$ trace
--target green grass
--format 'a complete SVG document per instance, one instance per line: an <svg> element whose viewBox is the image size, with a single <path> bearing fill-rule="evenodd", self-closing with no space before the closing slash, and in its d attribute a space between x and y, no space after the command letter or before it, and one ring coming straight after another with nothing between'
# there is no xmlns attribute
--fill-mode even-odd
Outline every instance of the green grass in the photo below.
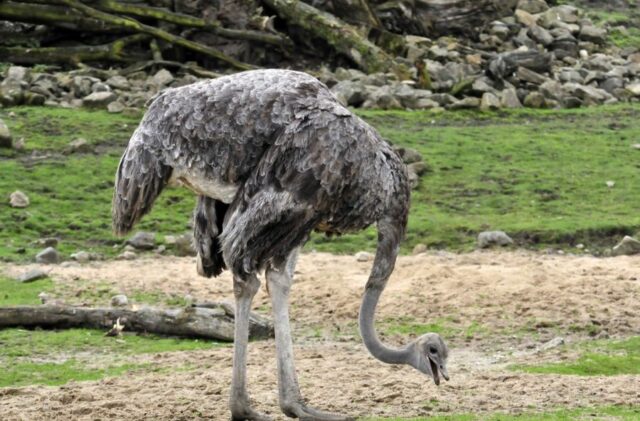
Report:
<svg viewBox="0 0 640 421"><path fill-rule="evenodd" d="M465 251L474 247L476 234L481 230L502 229L512 235L520 245L536 247L561 246L583 243L589 248L609 247L624 234L632 234L640 228L640 214L636 211L640 198L640 163L632 154L640 154L630 147L640 136L640 104L572 110L528 110L494 113L451 112L357 111L396 144L416 148L434 170L421 179L420 187L413 193L408 235L403 251L408 252L416 243L425 243L431 247ZM33 163L24 152L11 159L0 159L0 196L4 197L18 188L29 195L32 203L27 209L12 209L4 202L0 204L0 261L31 261L39 250L34 241L42 237L60 237L59 250L66 256L78 250L85 250L109 257L121 252L122 240L112 236L110 229L110 206L114 173L125 143L135 126L136 119L96 111L70 110L41 107L19 107L11 109L18 117L5 119L15 135L35 139L30 147L59 151L74 137L83 136L91 142L105 145L100 155L88 154L63 156ZM152 211L137 228L157 232L159 236L184 233L195 202L192 194L184 189L167 189L160 198ZM364 232L335 239L313 236L307 248L340 253L350 253L375 247L376 231L372 227ZM606 186L608 179L616 182L614 189Z"/></svg>
<svg viewBox="0 0 640 421"><path fill-rule="evenodd" d="M40 300L37 295L41 292L48 292L54 289L53 282L49 279L43 279L28 283L20 283L12 279L4 277L0 274L0 307L3 307L19 305L35 305L40 304Z"/></svg>
<svg viewBox="0 0 640 421"><path fill-rule="evenodd" d="M607 407L570 409L560 409L552 412L536 413L510 414L497 413L480 415L468 414L441 415L430 417L402 418L366 418L361 421L473 421L563 421L580 419L581 420L601 420L605 419L611 421L634 421L640 418L640 407L614 406Z"/></svg>
<svg viewBox="0 0 640 421"><path fill-rule="evenodd" d="M15 387L39 384L52 386L65 384L71 381L93 381L108 377L118 376L135 370L140 371L149 369L149 364L126 364L106 367L104 368L90 368L86 367L72 359L61 363L46 363L20 362L9 360L5 362L0 359L0 369L4 372L0 379L0 387Z"/></svg>
<svg viewBox="0 0 640 421"><path fill-rule="evenodd" d="M514 369L532 373L573 375L590 376L603 375L607 376L625 374L640 374L640 336L621 341L599 341L586 345L587 351L582 354L577 360L573 361L540 365L523 365L511 367Z"/></svg>

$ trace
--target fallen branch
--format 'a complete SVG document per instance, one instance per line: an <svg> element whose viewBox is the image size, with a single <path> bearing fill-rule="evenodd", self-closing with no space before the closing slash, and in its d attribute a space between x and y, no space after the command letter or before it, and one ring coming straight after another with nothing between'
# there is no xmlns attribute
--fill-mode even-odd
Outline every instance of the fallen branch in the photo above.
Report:
<svg viewBox="0 0 640 421"><path fill-rule="evenodd" d="M286 36L251 30L241 30L224 28L218 21L202 19L183 14L171 12L167 10L158 8L128 3L124 3L113 0L98 0L95 4L101 10L109 12L121 13L139 17L146 17L175 24L186 27L198 28L206 30L225 38L251 41L281 46L289 48L293 47L292 41Z"/></svg>
<svg viewBox="0 0 640 421"><path fill-rule="evenodd" d="M175 45L180 46L226 63L238 69L247 70L254 68L254 66L238 61L228 56L213 48L191 41L158 28L144 24L132 18L119 16L107 13L91 7L77 0L53 0L55 3L64 4L83 13L87 16L102 21L111 25L147 34Z"/></svg>
<svg viewBox="0 0 640 421"><path fill-rule="evenodd" d="M159 66L167 68L170 67L176 68L192 74L201 78L217 78L221 76L221 74L208 70L194 64L186 63L182 63L174 61L162 60L152 60L134 64L119 71L120 75L126 76L136 72L145 70L150 67Z"/></svg>
<svg viewBox="0 0 640 421"><path fill-rule="evenodd" d="M120 29L98 19L89 18L80 13L63 6L37 4L31 3L24 3L19 0L15 2L8 1L6 2L0 2L0 19L30 23L51 25L51 26L74 30L79 30L97 32L113 32Z"/></svg>
<svg viewBox="0 0 640 421"><path fill-rule="evenodd" d="M39 47L35 48L25 47L0 47L0 56L5 61L17 64L39 64L68 63L76 66L83 62L102 61L128 62L141 60L140 56L124 55L124 49L127 45L148 39L148 36L144 34L137 34L131 36L125 37L108 44L92 46L50 47Z"/></svg>
<svg viewBox="0 0 640 421"><path fill-rule="evenodd" d="M60 305L24 306L0 308L0 327L82 328L89 328L106 330L111 329L118 319L126 331L132 331L184 337L213 339L233 342L234 330L233 308L228 305L208 303L208 307L190 307L174 309L163 309L147 307L136 310L113 308L89 308ZM252 313L250 321L250 339L265 339L273 336L273 327L270 322L258 315Z"/></svg>
<svg viewBox="0 0 640 421"><path fill-rule="evenodd" d="M391 59L383 50L360 35L356 28L339 20L334 16L297 0L262 0L265 4L274 9L278 15L290 24L300 27L306 32L316 37L323 39L339 53L349 58L364 71L371 72L386 70L391 67Z"/></svg>

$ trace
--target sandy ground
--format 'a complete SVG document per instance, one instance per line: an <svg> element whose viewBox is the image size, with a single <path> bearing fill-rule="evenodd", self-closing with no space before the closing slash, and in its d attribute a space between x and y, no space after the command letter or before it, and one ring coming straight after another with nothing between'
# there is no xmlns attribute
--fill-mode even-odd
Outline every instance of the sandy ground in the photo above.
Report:
<svg viewBox="0 0 640 421"><path fill-rule="evenodd" d="M314 253L301 256L297 269L291 308L296 344L296 359L302 391L309 402L321 408L361 416L427 416L435 413L540 411L554 408L628 404L640 405L640 376L587 377L525 374L506 369L510 363L568 358L564 352L535 353L536 346L559 334L570 340L587 340L589 330L601 337L623 337L640 333L640 257L595 258L520 252L477 252L463 255L438 253L401 257L379 307L377 318L381 325L402 317L417 323L443 321L460 331L473 324L483 328L479 338L468 341L463 333L452 337L449 370L452 380L438 387L412 368L383 365L369 356L354 335L360 298L372 262L358 263L353 257ZM96 382L71 383L61 387L28 387L0 389L0 412L2 419L30 420L107 419L137 420L228 419L227 400L231 369L231 347L200 351L169 353L136 357L162 367L191 367L154 373L133 373ZM47 267L56 284L68 291L107 284L124 293L142 290L191 295L199 300L233 300L230 276L212 280L197 277L193 258L162 257L127 261L98 262L85 265ZM251 394L257 409L284 420L278 409L274 347L273 340L251 343L248 369ZM269 296L263 288L256 298L253 307L268 313ZM25 266L9 266L2 269L10 276L25 271ZM409 339L389 334L384 340L398 344Z"/></svg>

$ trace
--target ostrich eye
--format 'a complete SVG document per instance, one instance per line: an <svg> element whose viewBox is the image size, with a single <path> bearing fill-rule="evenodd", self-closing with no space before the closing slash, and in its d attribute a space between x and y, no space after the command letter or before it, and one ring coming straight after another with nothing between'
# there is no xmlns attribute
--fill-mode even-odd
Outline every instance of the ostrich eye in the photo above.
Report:
<svg viewBox="0 0 640 421"><path fill-rule="evenodd" d="M430 346L429 348L429 352L432 354L436 354L437 352L437 350L435 346Z"/></svg>

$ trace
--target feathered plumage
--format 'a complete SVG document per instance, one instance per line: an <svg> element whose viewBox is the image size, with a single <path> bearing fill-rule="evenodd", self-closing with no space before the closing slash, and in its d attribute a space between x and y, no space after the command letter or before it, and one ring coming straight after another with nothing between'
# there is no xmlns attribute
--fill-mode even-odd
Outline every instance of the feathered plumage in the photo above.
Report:
<svg viewBox="0 0 640 421"><path fill-rule="evenodd" d="M316 79L304 73L284 70L259 70L240 73L165 91L155 99L131 139L118 169L113 207L114 230L120 234L126 233L150 209L155 198L169 181L184 185L200 195L196 211L195 236L204 275L217 275L227 262L237 274L258 270L272 259L282 260L294 248L302 244L313 229L331 233L340 233L359 230L379 220L383 215L392 216L404 232L408 210L409 192L405 168L398 156L376 131L341 105L327 87Z"/></svg>

